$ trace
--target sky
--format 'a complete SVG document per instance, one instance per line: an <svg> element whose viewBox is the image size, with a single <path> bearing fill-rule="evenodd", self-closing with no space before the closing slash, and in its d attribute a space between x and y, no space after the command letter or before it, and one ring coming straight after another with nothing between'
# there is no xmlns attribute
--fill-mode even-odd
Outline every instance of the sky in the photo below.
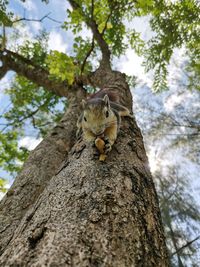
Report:
<svg viewBox="0 0 200 267"><path fill-rule="evenodd" d="M114 68L131 76L133 75L137 77L137 84L135 88L131 88L133 96L133 109L138 123L142 131L152 174L161 169L163 174L167 177L169 167L178 166L178 172L189 179L190 189L198 204L200 201L199 195L200 191L200 166L192 159L192 155L199 158L199 153L191 153L190 143L186 141L185 145L172 146L173 141L179 142L177 138L189 132L185 126L174 128L171 132L164 123L164 121L159 134L155 136L150 133L156 119L160 119L161 113L163 113L167 116L171 116L184 124L186 118L193 118L194 113L197 113L200 108L200 93L194 90L185 90L187 82L187 78L184 72L184 65L187 59L185 55L185 51L183 47L182 49L176 49L170 63L168 69L169 73L168 78L168 90L160 93L155 94L151 91L153 80L153 72L146 73L142 64L143 58L138 56L133 50L128 49L125 55L113 61ZM21 37L14 41L9 40L13 49L25 39L33 39L35 34L44 28L50 33L48 44L49 50L56 50L66 53L72 50L73 34L62 29L60 24L47 19L41 23L37 22L28 22L23 25L16 25L16 31L20 32ZM19 0L11 0L9 6L10 10L22 17L40 19L47 14L56 21L63 21L66 17L66 9L70 8L66 0L50 0L48 5L38 0L28 0L24 3ZM0 114L8 108L10 103L9 98L4 92L9 86L13 78L14 72L9 72L0 82ZM138 19L134 19L132 24L144 40L148 40L153 34L149 26L149 17L146 17ZM41 141L32 135L27 130L27 135L19 140L19 147L24 146L31 150L35 148ZM0 177L4 177L8 179L8 188L13 180L8 173L0 169ZM89 36L92 34L85 28L82 34L84 36ZM0 119L1 124L3 119Z"/></svg>
<svg viewBox="0 0 200 267"><path fill-rule="evenodd" d="M148 105L158 112L161 110L167 113L177 113L176 108L184 102L184 106L185 112L192 113L191 103L197 108L199 104L199 94L195 92L187 91L181 89L180 82L186 82L182 68L186 59L184 55L184 49L176 50L170 64L168 80L169 90L156 95L151 92L153 77L152 72L146 74L142 65L143 58L136 55L133 50L128 49L125 55L113 61L115 68L129 75L135 75L139 84L132 90L134 101L134 106L140 107L135 112L138 122L145 134L145 127L147 127L149 114L141 114L140 108ZM71 51L72 47L73 34L70 32L68 33L62 29L60 24L45 18L42 23L36 22L28 22L23 25L17 25L15 30L20 31L21 38L11 44L13 48L20 44L25 39L33 39L35 34L44 28L50 32L48 45L50 49L65 52ZM170 153L174 153L170 150L166 153L165 158L160 159L161 152L169 146L170 140L163 137L158 140L154 140L151 145L146 138L145 143L148 148L148 153L150 165L152 172L156 171L158 166L163 166L163 169L170 164L182 163L181 169L185 172L187 171L194 182L192 184L194 191L198 187L200 170L198 166L186 158L183 151L179 150L175 157L172 158ZM48 5L38 0L29 0L24 3L19 0L11 0L9 6L10 10L22 17L40 19L47 14L56 21L63 21L66 17L66 9L70 8L67 1L59 0L50 0ZM4 91L9 85L12 80L13 73L9 72L0 82L0 114L9 104L9 98L5 95ZM141 33L141 37L146 40L150 38L153 34L148 24L149 18L145 17L141 19L134 19L132 25ZM27 136L19 140L19 146L24 146L32 150L42 139L38 140L32 136ZM88 30L84 29L82 35L87 36L91 34ZM1 170L0 175L9 178L9 175ZM9 182L11 184L12 178Z"/></svg>

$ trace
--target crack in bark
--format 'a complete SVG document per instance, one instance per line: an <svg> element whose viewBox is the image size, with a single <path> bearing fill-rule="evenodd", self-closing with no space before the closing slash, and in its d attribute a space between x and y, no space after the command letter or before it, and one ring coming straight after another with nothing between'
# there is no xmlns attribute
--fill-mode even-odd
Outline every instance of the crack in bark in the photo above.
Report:
<svg viewBox="0 0 200 267"><path fill-rule="evenodd" d="M28 240L30 249L35 249L37 245L41 240L44 236L45 233L47 229L47 227L43 227L38 229L37 229L36 233L31 236L32 237L28 237Z"/></svg>

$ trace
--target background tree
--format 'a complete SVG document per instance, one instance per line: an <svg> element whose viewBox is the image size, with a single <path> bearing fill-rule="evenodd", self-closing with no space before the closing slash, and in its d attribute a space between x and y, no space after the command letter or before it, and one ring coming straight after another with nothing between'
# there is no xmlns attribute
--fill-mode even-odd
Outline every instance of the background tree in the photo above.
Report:
<svg viewBox="0 0 200 267"><path fill-rule="evenodd" d="M156 262L161 266L166 265L166 254L162 235L159 221L155 193L146 163L141 137L136 125L134 123L134 137L130 129L131 121L125 121L117 147L117 151L113 151L107 165L103 166L99 165L95 184L92 170L97 168L97 162L90 159L91 152L87 147L81 155L80 147L73 150L66 161L65 151L69 152L74 142L75 123L80 109L77 105L85 95L82 85L86 89L107 87L117 90L121 97L121 102L131 109L131 97L124 75L110 69L110 50L113 56L118 56L124 52L127 47L126 37L129 38L134 48L141 54L144 45L135 30L126 29L124 22L125 17L131 18L148 14L157 14L165 11L162 4L160 8L156 1L143 2L119 1L111 2L85 1L80 3L76 1L69 1L74 9L68 11L70 20L63 25L67 29L71 28L75 36L74 43L74 52L76 56L68 55L54 51L48 53L42 46L43 38L34 44L26 43L21 46L14 52L5 47L6 34L2 34L1 71L2 77L9 70L13 70L19 75L9 93L13 98L13 108L6 113L6 127L2 139L7 140L9 130L15 128L12 147L8 149L5 144L2 155L9 154L4 159L3 163L19 158L23 160L27 155L27 151L18 151L16 141L24 125L25 119L29 119L36 128L40 129L41 134L45 134L45 126L53 124L61 116L59 111L48 119L43 116L44 112L54 107L60 100L53 95L68 97L68 109L61 121L35 151L30 156L21 174L17 179L2 203L2 252L2 262L7 261L7 254L14 251L16 244L20 244L19 251L29 252L25 263L25 253L19 257L14 255L7 263L11 264L16 261L18 263L31 264L39 260L37 256L39 249L47 244L53 235L55 243L59 240L61 246L66 243L64 247L60 252L60 260L57 264L80 264L84 266L88 264L114 264L113 259L118 264L129 266L131 262L138 266L139 262L143 266L155 266ZM3 8L3 26L12 26L20 20L28 20L24 18L14 18L12 14L6 15L5 5L1 4ZM81 31L84 24L91 28L93 35L91 39L84 40L81 36ZM62 223L55 219L55 214L65 216L72 223L76 222L75 228L63 219ZM68 231L69 236L66 240L62 231L53 231L55 225ZM122 180L127 188L127 204L119 193L124 190ZM53 257L43 258L43 263L49 261L55 264L56 253ZM131 224L134 220L134 234L138 239L130 236ZM131 154L131 163L125 156L127 152L127 143ZM127 218L127 214L132 214L133 201L135 205L134 218ZM120 226L128 222L121 233L117 233ZM69 212L65 214L63 209L76 210L76 214ZM109 256L116 252L119 246L119 257ZM101 52L102 56L98 70L96 66ZM134 255L124 253L127 249L131 251L135 251ZM46 247L42 255L52 251ZM108 231L103 234L100 230L102 226ZM163 62L159 57L157 64L162 66ZM20 220L22 225L14 231ZM197 7L195 2L190 1L190 5ZM152 242L155 238L155 246L152 250ZM62 168L57 167L65 160ZM73 232L74 250L72 244L72 233ZM77 255L77 250L82 251L81 255ZM76 176L76 180L72 176L72 170ZM123 186L116 190L113 186ZM43 207L47 199L49 205ZM67 247L67 255L62 254ZM118 165L117 169L113 166L113 162ZM129 194L131 184L133 193ZM197 16L193 16L193 21L197 20ZM102 184L102 177L111 179L105 179ZM101 249L95 246L100 243ZM57 173L56 179L51 177ZM182 41L188 42L183 36ZM9 215L6 209L12 211ZM85 184L84 177L88 177ZM88 191L89 184L92 191ZM124 245L128 241L131 245ZM30 260L34 254L35 259ZM71 187L76 187L74 192ZM131 171L127 171L127 165ZM46 93L44 88L50 92ZM160 87L155 84L155 88ZM67 181L63 180L67 176ZM12 168L11 164L8 169Z"/></svg>
<svg viewBox="0 0 200 267"><path fill-rule="evenodd" d="M198 184L199 174L199 150L197 146L199 142L199 92L194 90L190 91L186 90L189 81L186 76L185 69L185 59L180 57L182 51L176 58L176 62L173 59L169 70L172 78L168 81L169 90L156 95L153 95L148 87L140 82L140 83L134 91L135 98L134 103L136 118L143 132L147 153L150 158L150 163L159 199L162 217L172 266L199 266L199 245L200 247L199 233L200 225L198 196L199 192Z"/></svg>
<svg viewBox="0 0 200 267"><path fill-rule="evenodd" d="M193 196L188 191L189 185L187 180L183 177L178 176L176 171L172 170L170 174L166 177L168 178L162 177L161 173L156 173L155 177L159 194L160 206L162 214L163 222L165 226L165 230L167 241L168 246L170 253L171 258L172 266L186 266L188 265L195 266L199 265L197 252L198 253L199 248L199 227L198 223L199 223L198 207L195 203Z"/></svg>

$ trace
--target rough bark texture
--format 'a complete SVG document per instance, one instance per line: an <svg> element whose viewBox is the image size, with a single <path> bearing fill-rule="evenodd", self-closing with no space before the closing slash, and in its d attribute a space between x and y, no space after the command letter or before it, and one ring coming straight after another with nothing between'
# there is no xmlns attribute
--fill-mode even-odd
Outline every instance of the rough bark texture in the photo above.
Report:
<svg viewBox="0 0 200 267"><path fill-rule="evenodd" d="M71 103L66 113L63 117L61 121L41 143L37 147L30 155L27 161L24 165L23 170L17 178L5 197L3 199L0 204L0 255L9 243L17 226L24 215L33 204L44 189L50 179L56 174L71 148L75 140L76 122L81 108L77 105L84 96L83 90L77 88L76 95L71 99Z"/></svg>
<svg viewBox="0 0 200 267"><path fill-rule="evenodd" d="M0 258L0 266L78 266L82 267L91 266L136 267L169 266L157 198L142 140L142 136L136 122L129 118L123 120L120 132L112 151L104 162L99 162L94 152L93 148L87 147L83 149L82 143L75 144L66 158L64 151L67 146L69 151L70 145L65 145L74 142L74 119L78 111L76 106L72 105L72 110L75 114L68 113L69 124L63 128L57 128L57 135L51 135L34 151L25 165L22 174L17 179L11 190L4 199L1 205L0 232L0 237L2 249L2 254ZM99 69L91 79L91 83L101 87L112 87L120 93L121 102L130 108L132 104L131 95L124 75L117 72L105 73Z"/></svg>

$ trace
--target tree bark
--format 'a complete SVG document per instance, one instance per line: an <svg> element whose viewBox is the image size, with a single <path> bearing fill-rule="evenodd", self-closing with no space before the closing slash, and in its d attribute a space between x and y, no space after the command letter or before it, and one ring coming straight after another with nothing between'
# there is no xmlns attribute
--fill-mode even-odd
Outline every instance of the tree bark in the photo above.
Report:
<svg viewBox="0 0 200 267"><path fill-rule="evenodd" d="M80 106L79 104L81 100L85 95L82 88L76 88L74 95L75 96L70 98L70 104L60 123L52 130L49 134L35 149L30 155L24 166L22 171L15 180L9 191L0 203L0 255L13 237L14 232L20 221L29 208L32 206L42 192L49 181L57 172L62 164L75 141L76 124L80 111Z"/></svg>
<svg viewBox="0 0 200 267"><path fill-rule="evenodd" d="M0 259L0 266L78 266L82 267L91 266L135 267L168 266L168 260L157 197L150 172L141 133L134 119L123 119L117 141L104 163L100 162L94 153L94 149L88 146L84 147L83 142L75 143L74 137L77 114L80 113L79 105L72 104L65 121L66 126L57 128L57 134L48 136L31 155L22 172L1 204L0 233L2 252ZM90 78L92 83L101 88L106 87L118 91L122 104L126 103L127 108L131 108L132 102L130 91L125 80L125 75L118 72L106 72L100 69ZM65 146L69 152L65 157Z"/></svg>

